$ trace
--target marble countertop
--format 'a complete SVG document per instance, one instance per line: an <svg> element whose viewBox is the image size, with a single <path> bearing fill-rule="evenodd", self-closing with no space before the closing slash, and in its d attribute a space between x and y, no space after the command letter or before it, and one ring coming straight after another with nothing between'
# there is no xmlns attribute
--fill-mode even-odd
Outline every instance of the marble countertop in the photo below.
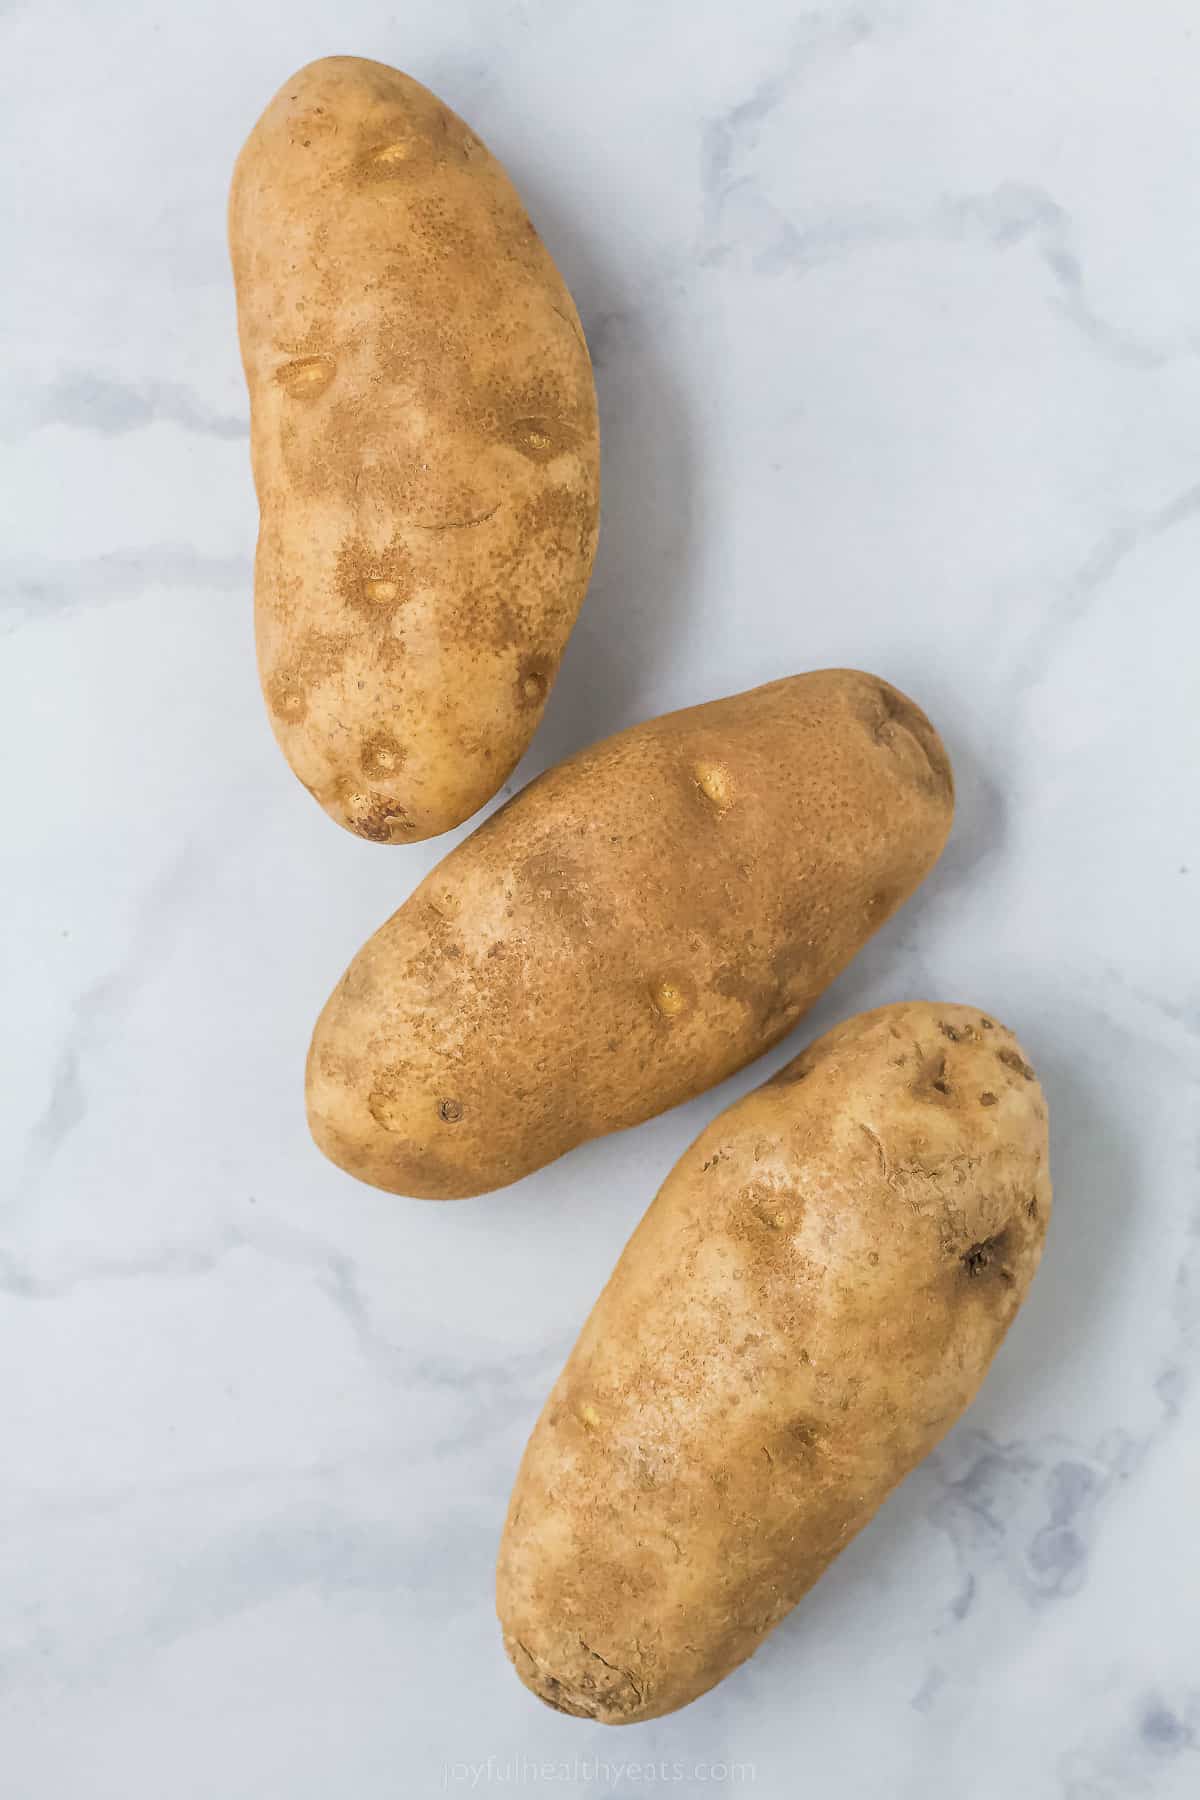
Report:
<svg viewBox="0 0 1200 1800"><path fill-rule="evenodd" d="M0 10L7 260L0 429L6 770L3 1191L0 1197L0 1785L7 1800L386 1800L458 1791L755 1793L771 1800L1190 1800L1200 1789L1200 1317L1197 586L1200 557L1200 29L1191 0L829 0L732 6L724 0L361 0L179 4L12 0ZM441 1208L367 1191L320 1160L304 1130L300 1074L312 1019L347 959L450 843L387 851L338 834L289 774L271 742L253 667L249 575L256 522L223 222L230 165L257 112L294 66L334 50L400 63L461 110L509 166L576 295L596 356L605 438L605 516L596 579L541 731L517 779L638 718L810 666L859 664L911 691L941 727L959 772L960 814L944 863L772 1060L649 1126L593 1145L506 1193ZM1041 1276L974 1409L754 1660L706 1700L662 1722L615 1732L551 1714L521 1689L501 1652L490 1592L498 1528L523 1439L593 1297L663 1175L709 1116L838 1017L902 996L971 1000L1015 1027L1051 1097L1057 1208Z"/></svg>

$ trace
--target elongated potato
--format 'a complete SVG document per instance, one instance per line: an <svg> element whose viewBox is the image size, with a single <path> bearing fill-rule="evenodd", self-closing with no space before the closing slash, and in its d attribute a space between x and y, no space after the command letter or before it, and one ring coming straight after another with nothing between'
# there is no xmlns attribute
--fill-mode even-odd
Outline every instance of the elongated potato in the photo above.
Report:
<svg viewBox="0 0 1200 1800"><path fill-rule="evenodd" d="M327 1004L314 1033L308 1071L309 1120L319 1147L350 1174L390 1190L436 1199L468 1196L512 1182L589 1138L638 1123L710 1087L779 1040L936 862L952 820L952 779L942 744L922 711L886 683L851 670L801 675L644 723L592 747L538 778L445 858L360 952Z"/></svg>
<svg viewBox="0 0 1200 1800"><path fill-rule="evenodd" d="M517 1477L499 1558L498 1608L508 1651L524 1684L557 1710L616 1724L650 1719L689 1703L746 1659L970 1403L1027 1290L1039 1260L1051 1202L1045 1100L1012 1034L970 1007L907 1003L863 1015L827 1034L767 1084L721 1114L677 1163L624 1251L534 1429Z"/></svg>
<svg viewBox="0 0 1200 1800"><path fill-rule="evenodd" d="M256 568L256 629L261 679L275 735L295 773L339 824L372 841L407 842L444 831L468 817L495 793L531 740L589 578L598 530L599 434L590 361L574 303L502 168L468 127L420 84L381 63L335 56L304 67L274 97L243 148L233 177L229 221L243 360L251 398L253 470L262 514Z"/></svg>

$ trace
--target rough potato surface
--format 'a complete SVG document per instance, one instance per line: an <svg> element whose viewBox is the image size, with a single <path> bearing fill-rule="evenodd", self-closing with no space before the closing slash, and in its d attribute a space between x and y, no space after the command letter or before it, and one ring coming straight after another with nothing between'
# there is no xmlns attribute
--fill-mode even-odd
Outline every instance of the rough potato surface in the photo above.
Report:
<svg viewBox="0 0 1200 1800"><path fill-rule="evenodd" d="M1051 1204L1045 1101L1033 1071L1011 1033L975 1008L911 1003L867 1013L828 1033L772 1080L718 1117L676 1165L626 1247L535 1427L517 1477L498 1562L498 1608L507 1649L523 1682L557 1710L614 1724L653 1718L691 1702L747 1658L970 1403L1027 1290L1040 1256Z"/></svg>
<svg viewBox="0 0 1200 1800"><path fill-rule="evenodd" d="M638 1123L710 1087L780 1040L935 863L950 826L953 802L950 768L938 736L920 709L884 681L851 670L802 675L641 724L579 754L534 781L443 860L356 957L316 1024L308 1065L308 1117L319 1147L350 1174L392 1191L430 1198L459 1198L511 1183L592 1137Z"/></svg>
<svg viewBox="0 0 1200 1800"><path fill-rule="evenodd" d="M242 353L251 402L253 468L261 515L255 581L259 671L274 733L295 773L339 824L371 841L414 841L457 825L496 793L536 728L589 578L598 531L599 431L590 361L574 303L503 169L461 119L410 77L377 62L334 56L302 68L272 99L237 160L228 215Z"/></svg>

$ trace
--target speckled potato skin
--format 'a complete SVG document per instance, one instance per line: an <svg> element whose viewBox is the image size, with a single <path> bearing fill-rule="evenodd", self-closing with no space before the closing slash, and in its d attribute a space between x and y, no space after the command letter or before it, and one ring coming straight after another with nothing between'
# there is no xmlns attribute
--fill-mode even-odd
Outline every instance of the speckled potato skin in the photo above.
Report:
<svg viewBox="0 0 1200 1800"><path fill-rule="evenodd" d="M937 860L952 820L953 790L949 764L935 729L913 703L877 677L837 669L799 676L640 724L579 754L537 779L443 860L358 955L327 1004L315 1030L308 1065L308 1115L318 1146L344 1170L384 1189L427 1198L459 1198L509 1184L596 1135L635 1125L707 1089L779 1041Z"/></svg>
<svg viewBox="0 0 1200 1800"><path fill-rule="evenodd" d="M976 1009L913 1002L862 1015L827 1034L771 1081L720 1115L678 1162L626 1247L538 1421L519 1469L500 1552L497 1597L505 1643L522 1682L557 1710L614 1724L651 1719L690 1703L746 1659L969 1405L1036 1271L1051 1205L1046 1107L1039 1084L1012 1034Z"/></svg>
<svg viewBox="0 0 1200 1800"><path fill-rule="evenodd" d="M261 515L255 578L257 657L273 730L294 772L338 823L379 843L415 841L458 825L494 795L530 742L589 580L599 524L599 440L591 363L574 303L502 167L461 120L416 81L381 63L335 56L304 67L272 99L240 154L231 186L229 226L243 361L250 394L252 462Z"/></svg>

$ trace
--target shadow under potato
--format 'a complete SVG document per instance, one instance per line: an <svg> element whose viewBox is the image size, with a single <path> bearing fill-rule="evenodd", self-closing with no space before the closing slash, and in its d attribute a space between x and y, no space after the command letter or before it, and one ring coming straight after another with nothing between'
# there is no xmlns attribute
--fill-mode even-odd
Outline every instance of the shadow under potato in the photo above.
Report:
<svg viewBox="0 0 1200 1800"><path fill-rule="evenodd" d="M668 365L654 322L640 306L636 288L621 279L616 262L605 264L565 192L549 192L542 173L516 159L506 160L504 143L493 142L572 294L583 323L595 373L601 432L601 529L592 579L538 732L511 781L515 789L579 749L647 716L643 701L685 634L693 570L691 509L694 489L692 439L682 383ZM722 688L695 694L695 702L717 698Z"/></svg>

